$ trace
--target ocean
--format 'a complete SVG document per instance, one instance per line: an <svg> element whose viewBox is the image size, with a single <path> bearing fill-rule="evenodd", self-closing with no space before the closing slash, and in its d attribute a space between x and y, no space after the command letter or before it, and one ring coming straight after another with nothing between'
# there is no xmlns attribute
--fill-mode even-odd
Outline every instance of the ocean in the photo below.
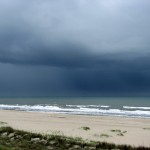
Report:
<svg viewBox="0 0 150 150"><path fill-rule="evenodd" d="M27 111L37 112L54 113L74 114L81 115L90 115L109 116L116 116L146 118L150 118L150 97L41 97L23 98L19 98L11 97L7 98L5 97L1 97L0 100L0 110L6 110Z"/></svg>

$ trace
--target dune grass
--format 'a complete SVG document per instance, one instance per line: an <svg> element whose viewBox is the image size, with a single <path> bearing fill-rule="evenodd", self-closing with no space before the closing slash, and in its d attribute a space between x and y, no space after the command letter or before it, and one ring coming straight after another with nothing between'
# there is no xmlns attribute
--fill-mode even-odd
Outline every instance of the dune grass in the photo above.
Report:
<svg viewBox="0 0 150 150"><path fill-rule="evenodd" d="M142 128L145 130L150 130L150 128Z"/></svg>
<svg viewBox="0 0 150 150"><path fill-rule="evenodd" d="M83 149L90 150L91 147L96 150L102 149L107 150L105 149L111 150L111 149L130 150L150 150L150 148L146 147L134 147L127 145L116 145L111 143L101 142L92 141L90 142L86 142L81 138L73 138L60 135L43 135L35 133L25 132L27 131L16 130L10 127L1 127L0 130L0 150L49 150L47 149L56 150L65 150L69 149L74 150L74 149L83 150Z"/></svg>
<svg viewBox="0 0 150 150"><path fill-rule="evenodd" d="M116 133L117 136L124 136L125 133L127 133L127 131L122 131L118 129L113 129L109 131Z"/></svg>
<svg viewBox="0 0 150 150"><path fill-rule="evenodd" d="M113 130L115 129L111 130L111 132L121 132L121 130L117 129Z"/></svg>
<svg viewBox="0 0 150 150"><path fill-rule="evenodd" d="M107 138L112 137L110 135L102 133L102 134L99 136L103 138L103 137Z"/></svg>
<svg viewBox="0 0 150 150"><path fill-rule="evenodd" d="M8 123L0 121L0 125L6 125Z"/></svg>
<svg viewBox="0 0 150 150"><path fill-rule="evenodd" d="M84 126L80 128L84 130L86 131L90 130L90 127Z"/></svg>

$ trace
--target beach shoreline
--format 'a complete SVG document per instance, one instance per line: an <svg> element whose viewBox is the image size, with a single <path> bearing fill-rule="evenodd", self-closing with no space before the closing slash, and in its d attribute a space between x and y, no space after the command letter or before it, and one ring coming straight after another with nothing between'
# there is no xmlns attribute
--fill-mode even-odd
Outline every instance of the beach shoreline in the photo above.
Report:
<svg viewBox="0 0 150 150"><path fill-rule="evenodd" d="M85 140L102 141L118 144L125 144L135 146L145 146L150 147L150 119L142 118L129 118L125 117L103 116L99 116L77 115L51 113L31 112L30 112L10 110L0 110L0 122L4 122L9 126L13 127L15 129L23 130L32 132L36 132L46 134L57 134L74 137L81 137ZM88 127L88 130L84 130L86 129L83 127Z"/></svg>

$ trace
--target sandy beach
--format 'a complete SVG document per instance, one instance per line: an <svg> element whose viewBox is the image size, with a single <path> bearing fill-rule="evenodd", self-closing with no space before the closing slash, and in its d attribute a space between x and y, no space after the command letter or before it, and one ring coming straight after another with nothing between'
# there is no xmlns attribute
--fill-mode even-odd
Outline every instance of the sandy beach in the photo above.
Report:
<svg viewBox="0 0 150 150"><path fill-rule="evenodd" d="M32 112L16 111L4 110L0 110L0 122L4 122L8 123L6 125L10 126L16 129L19 129L34 132L38 132L46 134L60 134L73 137L81 137L86 140L105 141L118 144L127 144L137 146L146 146L150 147L150 119L132 118L119 117L99 116L92 116L76 115L54 114L46 113ZM89 130L85 130L81 127L89 127L90 129Z"/></svg>

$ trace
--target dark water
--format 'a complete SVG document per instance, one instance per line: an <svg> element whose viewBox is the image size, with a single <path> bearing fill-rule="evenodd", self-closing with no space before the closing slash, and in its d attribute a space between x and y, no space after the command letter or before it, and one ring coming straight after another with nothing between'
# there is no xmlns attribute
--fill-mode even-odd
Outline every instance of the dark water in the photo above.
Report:
<svg viewBox="0 0 150 150"><path fill-rule="evenodd" d="M150 118L150 97L52 97L22 98L16 98L10 97L12 98L0 98L0 109L7 110L12 110L33 111L37 111L53 113L59 113L76 114L85 115L83 114L90 115L105 115L116 116L135 117Z"/></svg>

